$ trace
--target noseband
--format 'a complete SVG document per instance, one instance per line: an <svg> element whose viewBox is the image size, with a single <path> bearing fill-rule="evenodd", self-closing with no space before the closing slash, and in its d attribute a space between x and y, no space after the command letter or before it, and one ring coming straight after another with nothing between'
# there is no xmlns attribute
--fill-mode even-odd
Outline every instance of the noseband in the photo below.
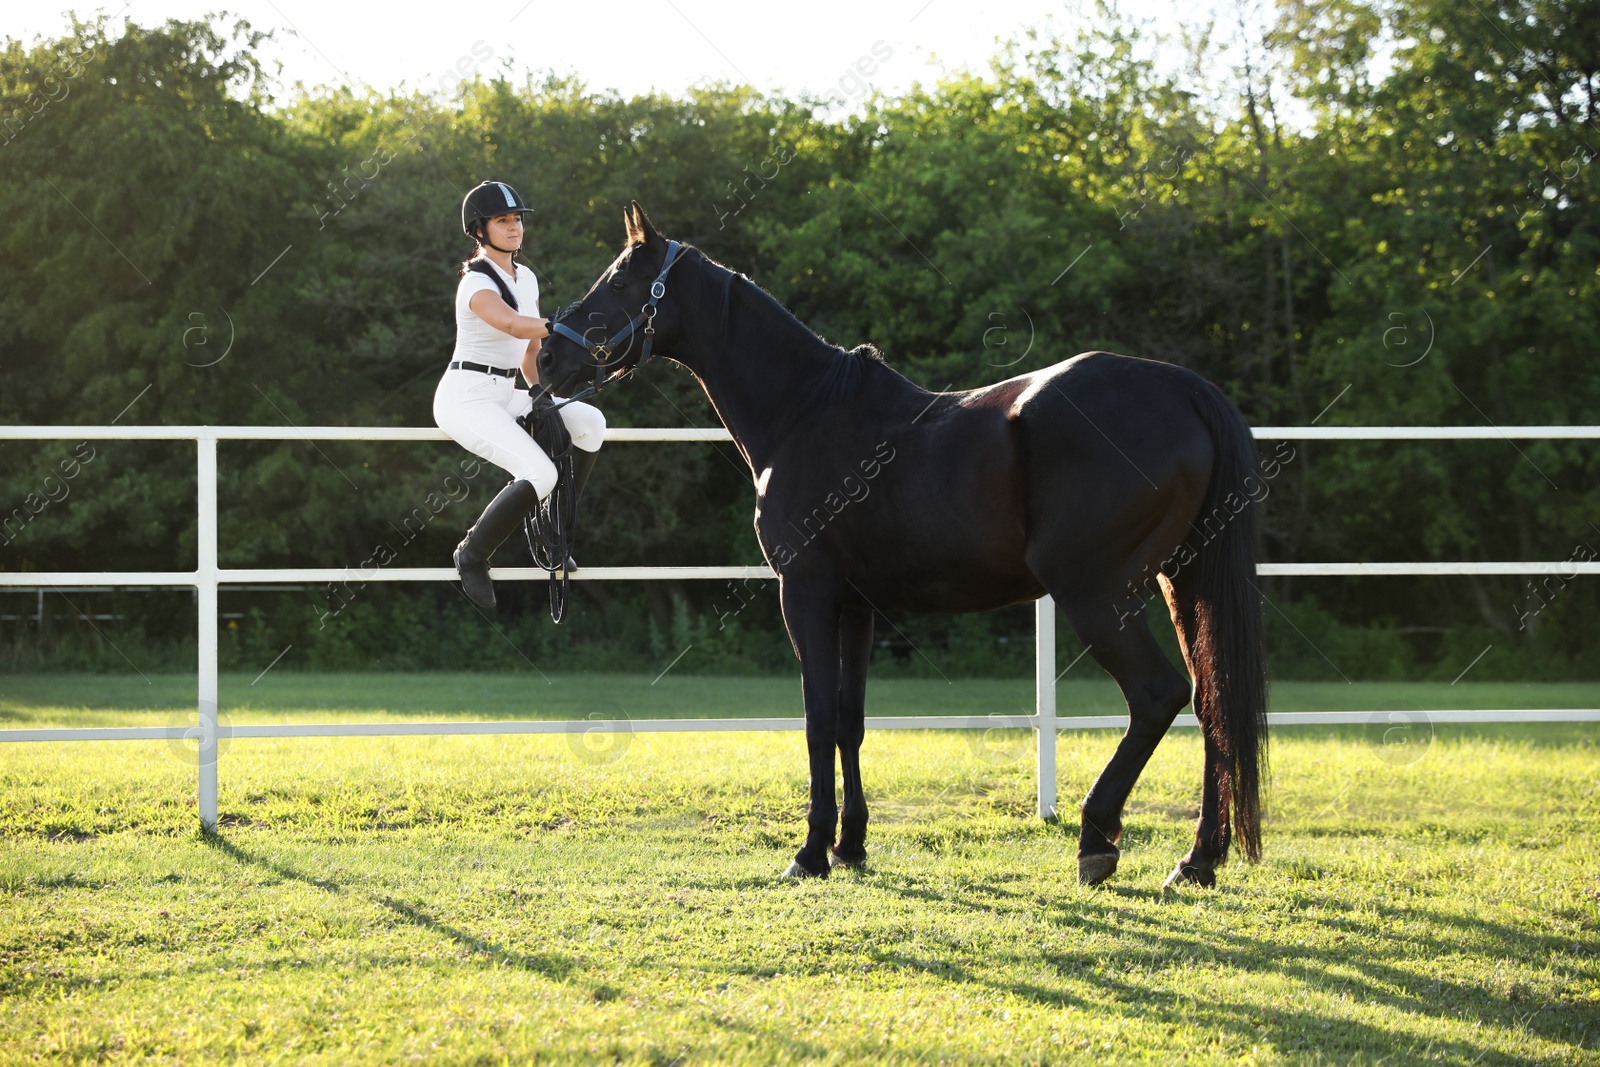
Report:
<svg viewBox="0 0 1600 1067"><path fill-rule="evenodd" d="M626 363L627 353L614 357L616 346L628 339L643 326L643 348L639 359L625 370L624 374L645 365L651 358L655 334L654 323L658 302L665 296L667 275L682 251L682 245L676 241L669 241L663 266L651 284L648 299L638 315L611 337L601 342L593 342L560 321L577 308L577 304L563 311L551 324L551 335L565 338L583 347L593 362L594 378L592 384L563 403L593 394L612 379L611 370Z"/></svg>

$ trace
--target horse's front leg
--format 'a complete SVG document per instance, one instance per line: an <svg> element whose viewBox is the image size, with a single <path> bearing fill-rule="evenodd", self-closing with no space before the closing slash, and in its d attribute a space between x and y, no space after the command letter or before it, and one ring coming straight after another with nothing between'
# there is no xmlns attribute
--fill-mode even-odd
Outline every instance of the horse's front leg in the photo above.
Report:
<svg viewBox="0 0 1600 1067"><path fill-rule="evenodd" d="M840 679L838 740L844 796L839 838L832 849L832 863L841 866L861 866L866 860L865 839L868 815L860 769L860 750L864 735L864 709L865 689L874 625L874 611L869 607L850 607L842 611L840 633Z"/></svg>
<svg viewBox="0 0 1600 1067"><path fill-rule="evenodd" d="M780 597L785 623L801 663L810 777L810 800L807 817L807 839L784 874L789 877L827 876L829 870L828 853L838 816L835 783L834 749L838 739L840 664L839 648L840 606L835 591L820 583L782 579Z"/></svg>

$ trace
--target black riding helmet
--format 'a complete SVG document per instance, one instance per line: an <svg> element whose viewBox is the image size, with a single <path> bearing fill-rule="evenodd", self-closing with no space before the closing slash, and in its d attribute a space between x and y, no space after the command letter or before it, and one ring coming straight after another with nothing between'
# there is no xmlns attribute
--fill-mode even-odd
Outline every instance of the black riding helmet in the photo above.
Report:
<svg viewBox="0 0 1600 1067"><path fill-rule="evenodd" d="M490 244L484 224L488 219L510 213L528 213L532 211L513 188L504 182L484 181L468 192L462 203L462 226L465 234L481 244ZM507 252L491 244L498 251Z"/></svg>

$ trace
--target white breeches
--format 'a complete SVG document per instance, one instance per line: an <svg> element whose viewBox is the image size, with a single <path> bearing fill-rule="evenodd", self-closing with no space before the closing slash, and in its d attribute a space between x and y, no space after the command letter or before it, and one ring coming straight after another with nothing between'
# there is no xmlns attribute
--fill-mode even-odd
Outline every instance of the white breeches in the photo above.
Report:
<svg viewBox="0 0 1600 1067"><path fill-rule="evenodd" d="M515 385L515 379L464 369L446 369L438 384L432 406L436 424L458 443L480 457L506 470L515 479L531 481L541 500L551 492L558 477L554 463L515 419L530 412L533 401L526 390ZM603 442L606 426L604 416L597 408L582 402L568 402L559 412L576 448L591 452L598 450Z"/></svg>

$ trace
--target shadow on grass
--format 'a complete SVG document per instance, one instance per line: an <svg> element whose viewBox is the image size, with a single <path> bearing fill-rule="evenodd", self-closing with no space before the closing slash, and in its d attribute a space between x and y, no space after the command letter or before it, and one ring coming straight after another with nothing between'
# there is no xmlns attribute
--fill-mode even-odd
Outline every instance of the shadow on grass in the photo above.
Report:
<svg viewBox="0 0 1600 1067"><path fill-rule="evenodd" d="M1080 951L1035 953L1001 949L993 959L1008 969L1047 968L1028 982L997 979L982 966L963 966L964 944L954 938L928 961L895 951L869 950L875 965L983 986L1050 1008L1112 1009L1141 1024L1203 1025L1248 1042L1264 1037L1280 1051L1321 1049L1344 1054L1401 1047L1415 1036L1338 1014L1200 997L1177 1009L1159 985L1183 981L1188 970L1211 974L1217 967L1283 978L1307 990L1349 998L1355 1005L1383 1005L1404 1019L1429 1022L1431 1053L1466 1062L1509 1062L1504 1040L1517 1030L1537 1039L1581 1049L1591 1028L1583 1006L1554 997L1499 997L1481 981L1424 976L1415 968L1419 958L1447 958L1471 944L1496 945L1495 954L1536 961L1573 944L1573 936L1558 936L1410 902L1403 911L1409 927L1398 937L1386 917L1352 921L1347 903L1337 897L1301 890L1296 911L1316 906L1324 915L1295 917L1351 938L1345 947L1307 947L1292 934L1255 928L1235 934L1217 922L1198 932L1179 912L1136 910L1140 905L1194 902L1194 893L1166 897L1160 889L1107 885L1034 912L1034 917L1087 943ZM884 893L934 909L972 913L986 921L1013 921L1028 909L1016 894L976 883L952 890L946 881L878 870L868 877ZM1499 1026L1503 1037L1444 1038L1436 1033L1441 1024ZM1095 985L1102 997L1082 998L1082 981ZM1418 919L1436 929L1425 934L1410 924ZM1583 937L1592 953L1595 937ZM1141 985L1136 973L1155 981Z"/></svg>
<svg viewBox="0 0 1600 1067"><path fill-rule="evenodd" d="M574 970L573 958L549 953L532 955L484 940L436 917L420 907L383 894L358 894L413 924L449 939L470 952L481 953L498 962L541 974L554 980L565 980ZM261 856L248 850L219 834L203 834L200 839L208 846L241 864L257 867L270 872L285 880L293 880L331 894L356 893L332 879L315 877L279 861Z"/></svg>

